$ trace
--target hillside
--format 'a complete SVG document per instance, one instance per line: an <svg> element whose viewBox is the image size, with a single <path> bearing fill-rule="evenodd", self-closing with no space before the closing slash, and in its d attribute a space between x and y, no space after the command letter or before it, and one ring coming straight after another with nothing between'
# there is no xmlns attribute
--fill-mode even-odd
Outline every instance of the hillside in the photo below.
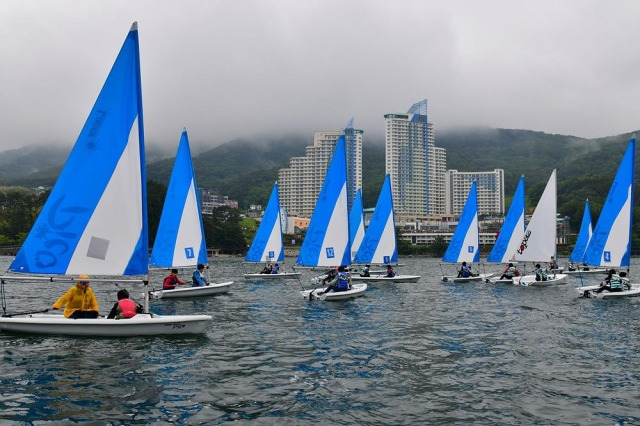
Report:
<svg viewBox="0 0 640 426"><path fill-rule="evenodd" d="M558 169L558 212L574 218L574 224L580 220L585 198L591 199L594 220L598 214L629 137L628 134L599 139L589 139L524 130L478 128L436 132L436 145L447 149L447 168L463 171L485 171L503 167L505 171L505 193L508 205L520 175L525 175L527 206L534 207L553 168ZM203 152L193 158L199 186L228 196L239 201L242 209L253 203L265 204L279 169L288 166L291 157L304 155L305 147L312 144L312 136L287 135L280 137L267 137L252 139L237 139ZM0 159L0 185L49 186L53 183L68 154L68 149L40 146L2 152ZM382 139L365 138L363 149L363 195L365 207L374 207L385 174L384 143ZM167 184L174 160L166 149L148 151L148 179Z"/></svg>

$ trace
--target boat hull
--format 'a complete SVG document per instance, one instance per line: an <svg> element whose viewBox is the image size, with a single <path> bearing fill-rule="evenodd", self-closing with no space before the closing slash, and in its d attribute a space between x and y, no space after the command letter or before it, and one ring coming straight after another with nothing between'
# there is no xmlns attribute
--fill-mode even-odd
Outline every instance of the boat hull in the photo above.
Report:
<svg viewBox="0 0 640 426"><path fill-rule="evenodd" d="M244 274L244 278L247 279L274 280L275 279L297 279L303 274L299 272L294 272L292 273L286 273L270 274L250 273Z"/></svg>
<svg viewBox="0 0 640 426"><path fill-rule="evenodd" d="M568 270L563 272L564 274L571 275L579 275L600 274L606 274L608 273L608 269L604 268L589 268L591 269L583 270Z"/></svg>
<svg viewBox="0 0 640 426"><path fill-rule="evenodd" d="M379 274L381 275L372 275L368 277L362 277L358 275L352 275L351 278L352 282L356 281L371 282L383 282L410 283L414 283L420 280L421 276L407 275L397 275L393 277L388 277L385 275Z"/></svg>
<svg viewBox="0 0 640 426"><path fill-rule="evenodd" d="M303 298L310 300L340 301L363 296L363 295L367 288L367 284L363 283L358 284L352 284L352 289L345 291L318 294L325 291L326 287L322 288L318 288L311 290L305 290L300 292Z"/></svg>
<svg viewBox="0 0 640 426"><path fill-rule="evenodd" d="M631 297L640 297L640 285L636 284L631 285L631 289L619 292L612 292L604 291L600 293L594 293L601 287L599 285L589 286L585 286L577 288L576 289L579 293L581 297L595 298L602 299L616 298Z"/></svg>
<svg viewBox="0 0 640 426"><path fill-rule="evenodd" d="M514 279L514 284L526 286L543 286L556 284L560 283L565 282L568 275L564 274L557 274L548 276L546 281L536 281L536 277L535 274L522 276L518 279Z"/></svg>
<svg viewBox="0 0 640 426"><path fill-rule="evenodd" d="M231 282L218 283L197 287L192 287L178 288L171 290L165 290L151 291L149 292L150 296L156 299L182 298L204 297L215 295L229 292L230 288L234 281L229 281Z"/></svg>
<svg viewBox="0 0 640 426"><path fill-rule="evenodd" d="M463 283L472 282L486 281L495 274L479 274L473 276L467 277L447 276L443 276L442 281L443 282Z"/></svg>
<svg viewBox="0 0 640 426"><path fill-rule="evenodd" d="M212 317L208 315L188 315L166 316L147 314L139 314L132 318L119 320L102 318L92 319L69 319L61 315L43 314L33 314L28 316L16 317L0 317L0 332L35 334L104 337L119 337L165 335L198 334L203 332L206 326L212 321Z"/></svg>

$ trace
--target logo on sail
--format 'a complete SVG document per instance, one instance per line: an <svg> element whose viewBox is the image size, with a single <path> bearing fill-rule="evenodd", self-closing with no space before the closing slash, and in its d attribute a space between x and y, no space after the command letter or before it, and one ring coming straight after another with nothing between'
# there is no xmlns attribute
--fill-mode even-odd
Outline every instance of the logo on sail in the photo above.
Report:
<svg viewBox="0 0 640 426"><path fill-rule="evenodd" d="M531 230L527 231L520 245L520 247L517 251L518 254L522 254L527 247L527 243L529 238L531 234Z"/></svg>

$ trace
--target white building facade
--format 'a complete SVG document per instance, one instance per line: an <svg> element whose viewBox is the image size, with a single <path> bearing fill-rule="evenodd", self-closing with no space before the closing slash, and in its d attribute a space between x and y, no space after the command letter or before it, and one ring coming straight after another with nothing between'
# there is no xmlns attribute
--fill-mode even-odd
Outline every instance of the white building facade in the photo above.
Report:
<svg viewBox="0 0 640 426"><path fill-rule="evenodd" d="M478 214L493 214L504 215L505 210L504 191L504 169L495 169L490 172L460 172L454 169L446 171L446 214L458 216L460 215L465 204L471 187L473 182L477 182L478 200Z"/></svg>
<svg viewBox="0 0 640 426"><path fill-rule="evenodd" d="M348 197L349 207L352 205L357 189L362 186L362 149L363 131L352 127L350 122L345 131L329 131L315 132L313 145L305 148L305 157L292 157L288 168L280 169L278 175L279 194L281 207L285 209L289 216L304 217L311 217L338 140L341 135L345 134L345 144L347 160Z"/></svg>

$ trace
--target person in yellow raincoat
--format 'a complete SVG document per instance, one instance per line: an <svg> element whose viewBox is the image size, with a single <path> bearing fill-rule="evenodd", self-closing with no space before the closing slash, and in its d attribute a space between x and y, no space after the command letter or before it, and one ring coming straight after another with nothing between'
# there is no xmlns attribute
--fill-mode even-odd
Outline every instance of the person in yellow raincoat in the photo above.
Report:
<svg viewBox="0 0 640 426"><path fill-rule="evenodd" d="M97 300L93 291L89 286L89 276L85 274L81 274L77 277L81 279L54 303L52 309L55 310L65 307L64 312L64 316L68 318L97 318L99 315L99 309Z"/></svg>

